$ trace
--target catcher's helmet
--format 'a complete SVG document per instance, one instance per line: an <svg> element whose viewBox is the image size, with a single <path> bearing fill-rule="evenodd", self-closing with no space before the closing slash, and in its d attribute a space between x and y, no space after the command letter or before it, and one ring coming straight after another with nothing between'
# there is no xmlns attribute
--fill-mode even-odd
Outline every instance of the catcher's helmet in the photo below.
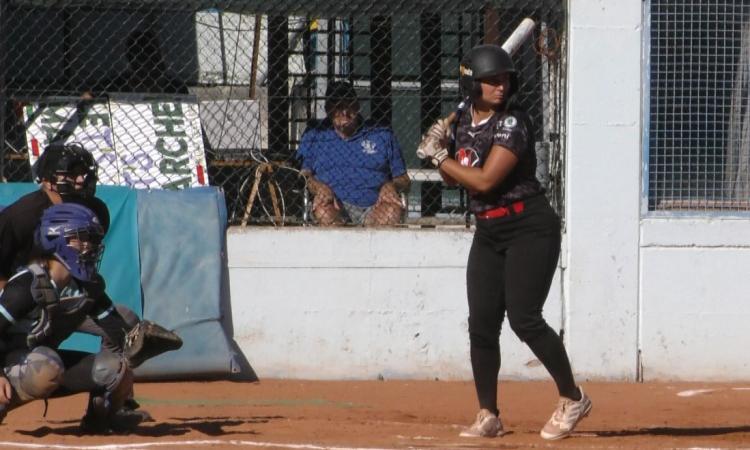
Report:
<svg viewBox="0 0 750 450"><path fill-rule="evenodd" d="M91 210L81 205L73 203L61 203L47 208L44 212L35 234L35 244L42 253L54 257L66 267L74 278L84 281L89 281L96 275L104 247L102 241L104 233L97 217ZM72 240L78 241L75 245L71 245Z"/></svg>
<svg viewBox="0 0 750 450"><path fill-rule="evenodd" d="M56 187L57 192L62 196L71 195L93 196L96 189L98 166L92 154L79 143L64 144L60 143L52 143L46 147L44 151L31 169L36 183L44 180L52 182ZM83 188L77 191L74 185L69 179L74 179L80 175L84 176Z"/></svg>
<svg viewBox="0 0 750 450"><path fill-rule="evenodd" d="M340 105L349 105L358 103L358 98L354 87L350 82L342 81L335 81L328 84L325 96L325 109L327 114L330 115L334 108Z"/></svg>
<svg viewBox="0 0 750 450"><path fill-rule="evenodd" d="M479 80L507 73L510 77L510 90L506 98L510 98L516 91L518 86L518 79L516 70L511 57L507 52L497 45L493 45L485 44L474 47L464 56L460 64L460 72L459 85L462 97L469 97L475 99L481 96L481 88L479 84Z"/></svg>

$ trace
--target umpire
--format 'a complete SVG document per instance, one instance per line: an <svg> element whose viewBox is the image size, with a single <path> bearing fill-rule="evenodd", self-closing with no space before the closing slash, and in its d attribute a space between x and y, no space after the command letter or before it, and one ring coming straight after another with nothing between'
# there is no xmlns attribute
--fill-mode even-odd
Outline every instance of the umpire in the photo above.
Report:
<svg viewBox="0 0 750 450"><path fill-rule="evenodd" d="M499 334L506 312L512 329L544 365L556 383L560 397L557 408L540 433L542 438L552 440L567 437L592 408L591 400L575 383L568 357L561 338L543 319L542 311L557 264L561 240L559 218L551 207L535 174L536 162L533 127L527 113L511 103L511 98L518 89L519 80L511 58L502 48L492 45L481 45L472 49L461 62L459 84L467 105L465 109L433 125L419 146L417 155L429 159L447 183L463 185L470 192L470 208L476 217L476 229L467 265L467 287L471 361L480 409L475 422L460 434L465 437L494 437L504 433L497 405L497 386L500 363ZM455 136L455 151L449 151L451 136Z"/></svg>
<svg viewBox="0 0 750 450"><path fill-rule="evenodd" d="M27 264L33 244L33 232L44 210L54 204L65 202L77 203L90 209L98 216L106 234L110 221L109 211L101 200L94 196L97 182L97 164L92 155L78 143L69 144L52 144L46 147L44 151L32 169L35 180L40 184L40 189L23 196L0 213L0 289L14 273L16 268Z"/></svg>

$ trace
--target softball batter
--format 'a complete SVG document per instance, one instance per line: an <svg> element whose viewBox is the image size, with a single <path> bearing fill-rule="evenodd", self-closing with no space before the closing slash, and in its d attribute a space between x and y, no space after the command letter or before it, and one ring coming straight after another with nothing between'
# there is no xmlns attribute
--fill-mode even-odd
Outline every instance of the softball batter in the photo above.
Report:
<svg viewBox="0 0 750 450"><path fill-rule="evenodd" d="M535 176L536 160L533 129L528 115L509 101L520 84L511 58L502 48L492 45L481 45L472 49L461 62L460 86L467 104L464 110L434 124L420 144L417 155L430 160L448 184L461 184L470 193L470 209L476 217L476 229L467 265L467 285L471 362L480 409L474 423L460 434L465 437L495 437L503 433L497 402L498 375L500 366L499 332L506 312L511 328L544 365L556 383L560 397L557 408L540 433L544 439L560 439L568 436L592 408L591 400L575 382L568 357L561 338L543 319L542 311L558 261L561 239L559 218L544 195L544 190Z"/></svg>

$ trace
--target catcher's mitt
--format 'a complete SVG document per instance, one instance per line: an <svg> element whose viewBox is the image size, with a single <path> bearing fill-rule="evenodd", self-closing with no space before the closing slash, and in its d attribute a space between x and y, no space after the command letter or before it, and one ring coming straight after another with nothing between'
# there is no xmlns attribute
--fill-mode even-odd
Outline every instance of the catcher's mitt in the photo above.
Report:
<svg viewBox="0 0 750 450"><path fill-rule="evenodd" d="M179 349L182 345L182 340L177 334L151 321L143 320L127 333L125 337L124 352L130 363L130 367L135 368L147 360L165 352Z"/></svg>

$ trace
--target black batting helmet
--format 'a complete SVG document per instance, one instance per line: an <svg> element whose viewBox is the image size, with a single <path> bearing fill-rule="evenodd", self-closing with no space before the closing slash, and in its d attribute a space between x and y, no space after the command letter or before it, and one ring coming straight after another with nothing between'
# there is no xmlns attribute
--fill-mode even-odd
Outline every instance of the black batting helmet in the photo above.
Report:
<svg viewBox="0 0 750 450"><path fill-rule="evenodd" d="M479 80L507 73L510 77L510 90L507 96L508 99L517 91L518 85L518 79L516 70L511 57L507 52L497 45L486 44L474 47L464 56L460 64L460 71L459 86L462 97L478 98L481 94L481 88L479 84Z"/></svg>
<svg viewBox="0 0 750 450"><path fill-rule="evenodd" d="M32 173L36 182L49 181L55 184L57 191L60 195L76 195L91 196L95 195L96 184L98 180L98 165L91 153L78 143L53 143L47 146L32 168ZM83 189L77 192L69 181L64 180L65 177L75 177L84 175ZM57 177L62 176L63 180Z"/></svg>
<svg viewBox="0 0 750 450"><path fill-rule="evenodd" d="M352 83L345 81L335 81L328 84L325 96L325 107L326 113L330 115L334 108L341 105L345 105L358 104L358 100L356 92Z"/></svg>

